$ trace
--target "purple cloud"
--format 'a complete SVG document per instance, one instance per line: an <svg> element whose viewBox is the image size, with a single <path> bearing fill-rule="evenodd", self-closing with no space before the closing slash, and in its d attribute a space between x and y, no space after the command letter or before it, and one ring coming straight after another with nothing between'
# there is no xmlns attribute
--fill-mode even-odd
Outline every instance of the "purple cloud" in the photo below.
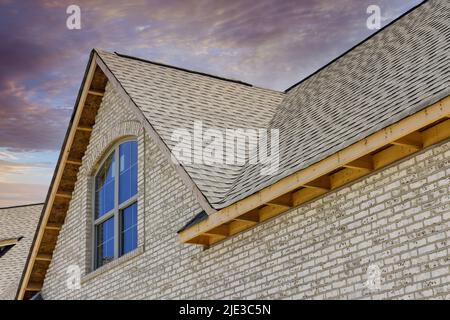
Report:
<svg viewBox="0 0 450 320"><path fill-rule="evenodd" d="M0 0L0 121L0 148L25 155L35 151L50 150L57 153L61 145L90 51L93 47L134 55L186 68L237 79L264 87L282 90L299 81L372 33L366 27L366 6L373 4L380 5L384 25L422 0L343 0L336 2L325 0L263 0L259 1L249 0L141 0L129 1L107 0L38 0L34 1ZM15 204L42 200L48 186L1 182L0 187L0 204ZM81 30L67 30L66 25L66 7L74 3L81 7ZM0 164L0 174L20 174L20 166L14 158Z"/></svg>

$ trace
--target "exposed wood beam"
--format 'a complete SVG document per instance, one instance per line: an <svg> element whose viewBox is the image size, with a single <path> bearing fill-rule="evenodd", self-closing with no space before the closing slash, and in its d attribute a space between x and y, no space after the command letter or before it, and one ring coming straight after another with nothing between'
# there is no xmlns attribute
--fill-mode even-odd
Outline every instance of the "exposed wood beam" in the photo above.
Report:
<svg viewBox="0 0 450 320"><path fill-rule="evenodd" d="M26 287L26 290L29 291L40 291L42 288L42 284L37 282L29 282Z"/></svg>
<svg viewBox="0 0 450 320"><path fill-rule="evenodd" d="M100 91L90 90L89 89L88 94L98 96L104 96L104 91Z"/></svg>
<svg viewBox="0 0 450 320"><path fill-rule="evenodd" d="M314 199L314 198L327 192L327 190L318 188L303 188L293 193L293 198L294 206L297 206L310 200Z"/></svg>
<svg viewBox="0 0 450 320"><path fill-rule="evenodd" d="M204 233L205 235L212 236L225 236L223 237L229 236L230 232L229 231L229 226L227 225L221 225Z"/></svg>
<svg viewBox="0 0 450 320"><path fill-rule="evenodd" d="M409 147L414 148L419 151L423 146L423 142L422 135L421 133L416 131L412 133L394 141L390 144L396 145Z"/></svg>
<svg viewBox="0 0 450 320"><path fill-rule="evenodd" d="M291 206L280 203L272 202L268 202L267 205L269 206L282 208L287 209L291 208Z"/></svg>
<svg viewBox="0 0 450 320"><path fill-rule="evenodd" d="M379 152L373 156L375 170L381 168L413 153L417 151L415 147L395 145L391 146L386 149Z"/></svg>
<svg viewBox="0 0 450 320"><path fill-rule="evenodd" d="M283 212L285 212L288 208L277 206L272 206L268 205L261 208L259 212L260 214L260 220L263 221L264 221L278 215Z"/></svg>
<svg viewBox="0 0 450 320"><path fill-rule="evenodd" d="M372 155L366 155L365 156L350 162L344 165L343 166L343 167L353 169L360 169L365 170L369 172L373 170L374 168Z"/></svg>
<svg viewBox="0 0 450 320"><path fill-rule="evenodd" d="M289 193L285 195L270 201L266 203L267 205L272 206L279 207L287 209L289 209L293 207L292 193Z"/></svg>
<svg viewBox="0 0 450 320"><path fill-rule="evenodd" d="M67 160L66 163L69 164L74 165L81 166L82 163L81 160Z"/></svg>
<svg viewBox="0 0 450 320"><path fill-rule="evenodd" d="M239 221L256 224L256 223L260 222L259 209L255 209L255 210L248 212L242 215L235 218L234 220Z"/></svg>
<svg viewBox="0 0 450 320"><path fill-rule="evenodd" d="M311 188L323 190L327 191L331 189L330 177L326 175L323 176L318 178L310 182L303 184L302 186L306 188Z"/></svg>
<svg viewBox="0 0 450 320"><path fill-rule="evenodd" d="M57 230L57 231L61 230L62 225L61 224L53 223L47 223L45 227L45 229L52 230Z"/></svg>
<svg viewBox="0 0 450 320"><path fill-rule="evenodd" d="M450 120L446 120L446 121L440 123L422 132L424 147L426 147L441 141L447 137L448 133L450 130Z"/></svg>
<svg viewBox="0 0 450 320"><path fill-rule="evenodd" d="M367 174L368 173L367 169L349 168L345 168L335 173L331 176L331 181L332 189L335 189L361 177Z"/></svg>
<svg viewBox="0 0 450 320"><path fill-rule="evenodd" d="M91 131L93 130L92 127L84 126L77 126L77 128L76 129L80 131L92 132Z"/></svg>
<svg viewBox="0 0 450 320"><path fill-rule="evenodd" d="M48 262L52 260L52 255L50 254L46 254L38 253L36 257L36 260L39 261L48 261Z"/></svg>
<svg viewBox="0 0 450 320"><path fill-rule="evenodd" d="M200 235L186 242L186 243L197 244L201 245L206 246L210 245L210 237L205 235Z"/></svg>
<svg viewBox="0 0 450 320"><path fill-rule="evenodd" d="M257 224L259 222L244 220L233 220L229 225L230 231L230 235L232 235L237 233L241 231L249 228Z"/></svg>
<svg viewBox="0 0 450 320"><path fill-rule="evenodd" d="M55 194L56 197L64 198L69 199L73 198L72 197L72 193L70 192L66 192L60 191Z"/></svg>

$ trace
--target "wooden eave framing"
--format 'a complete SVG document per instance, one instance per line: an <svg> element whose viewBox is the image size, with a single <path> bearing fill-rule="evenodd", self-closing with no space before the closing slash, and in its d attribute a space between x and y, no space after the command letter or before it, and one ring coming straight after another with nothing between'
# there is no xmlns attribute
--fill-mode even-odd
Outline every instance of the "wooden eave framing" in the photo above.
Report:
<svg viewBox="0 0 450 320"><path fill-rule="evenodd" d="M105 92L106 83L110 82L114 89L133 110L137 118L143 125L147 133L160 148L167 158L172 159L170 150L141 111L135 104L123 87L98 54L93 50L91 54L83 82L79 92L75 107L50 187L41 218L25 268L16 297L18 299L28 299L41 290L47 270L51 261L53 252L71 200L79 168L82 163L82 158L87 148L97 112ZM209 203L181 164L174 164L174 168L180 176L183 181L191 190L203 209L210 214L216 212Z"/></svg>
<svg viewBox="0 0 450 320"><path fill-rule="evenodd" d="M46 273L49 266L59 233L64 222L74 188L80 166L89 141L97 112L102 100L106 84L108 80L96 61L97 54L93 51L80 89L75 107L59 158L40 221L19 287L16 299L28 299L41 290Z"/></svg>
<svg viewBox="0 0 450 320"><path fill-rule="evenodd" d="M180 242L208 246L213 244L313 199L371 173L407 156L450 137L450 95L443 99L412 115L407 117L328 157L321 161L280 180L272 185L211 215L197 224L190 227L179 233Z"/></svg>

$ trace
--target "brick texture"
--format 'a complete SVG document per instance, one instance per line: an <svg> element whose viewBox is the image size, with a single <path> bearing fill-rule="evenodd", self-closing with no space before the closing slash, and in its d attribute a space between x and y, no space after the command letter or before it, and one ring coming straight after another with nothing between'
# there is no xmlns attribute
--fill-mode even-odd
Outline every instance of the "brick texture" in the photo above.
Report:
<svg viewBox="0 0 450 320"><path fill-rule="evenodd" d="M450 141L441 143L369 176L227 239L206 250L178 242L176 231L201 209L190 192L178 177L173 168L135 120L134 114L108 86L79 175L74 194L43 288L43 298L48 299L326 299L450 299L449 245L450 231ZM139 249L93 272L91 243L92 231L91 181L97 164L117 139L129 135L137 135L139 151ZM82 273L81 289L68 289L66 285L68 265L79 265ZM375 266L381 271L379 289L367 285L369 267Z"/></svg>

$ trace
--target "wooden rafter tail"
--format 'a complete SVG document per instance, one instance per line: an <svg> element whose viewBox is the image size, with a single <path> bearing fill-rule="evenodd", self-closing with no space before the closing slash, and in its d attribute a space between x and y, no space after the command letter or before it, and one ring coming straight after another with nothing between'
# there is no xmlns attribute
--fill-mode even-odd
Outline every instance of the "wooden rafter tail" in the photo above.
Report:
<svg viewBox="0 0 450 320"><path fill-rule="evenodd" d="M324 175L312 181L306 183L302 185L303 187L308 188L318 189L320 190L329 191L331 188L331 183L330 176L326 175Z"/></svg>
<svg viewBox="0 0 450 320"><path fill-rule="evenodd" d="M76 129L80 131L91 132L93 130L92 127L86 126L77 126L77 128Z"/></svg>
<svg viewBox="0 0 450 320"><path fill-rule="evenodd" d="M100 96L103 97L105 92L103 91L90 90L89 89L88 94L96 96Z"/></svg>
<svg viewBox="0 0 450 320"><path fill-rule="evenodd" d="M390 144L401 146L412 148L418 150L422 149L423 147L423 141L422 134L417 131L412 133L394 141Z"/></svg>
<svg viewBox="0 0 450 320"><path fill-rule="evenodd" d="M42 288L42 283L36 282L32 282L28 283L26 287L26 291L30 291L37 292L41 290Z"/></svg>
<svg viewBox="0 0 450 320"><path fill-rule="evenodd" d="M194 226L179 233L180 241L187 243L210 230L229 223L230 235L247 229L257 224L280 214L294 207L316 198L330 191L345 185L370 173L415 153L419 150L444 140L450 137L450 120L448 116L450 112L450 97L446 97L440 101L386 128L381 130L362 140L311 166L295 173L264 189L232 205L221 210ZM208 246L217 240L209 239ZM291 202L280 201L280 199L291 199ZM248 216L250 212L252 219Z"/></svg>
<svg viewBox="0 0 450 320"><path fill-rule="evenodd" d="M63 191L58 191L55 195L55 197L63 198L67 199L71 199L72 198L72 194L71 192Z"/></svg>
<svg viewBox="0 0 450 320"><path fill-rule="evenodd" d="M360 170L364 170L368 172L370 172L374 170L373 157L369 154L343 165L344 168L356 169Z"/></svg>
<svg viewBox="0 0 450 320"><path fill-rule="evenodd" d="M67 160L66 163L67 164L73 165L80 166L82 165L82 161L80 160Z"/></svg>
<svg viewBox="0 0 450 320"><path fill-rule="evenodd" d="M60 231L62 227L62 225L61 224L53 223L47 223L45 227L45 229L49 230L53 230Z"/></svg>
<svg viewBox="0 0 450 320"><path fill-rule="evenodd" d="M293 206L293 202L292 193L288 193L288 194L272 200L266 203L266 205L278 207L286 209L286 210L292 208Z"/></svg>
<svg viewBox="0 0 450 320"><path fill-rule="evenodd" d="M45 261L50 262L52 260L52 256L51 254L47 254L39 253L38 255L37 253L36 260L39 261Z"/></svg>

